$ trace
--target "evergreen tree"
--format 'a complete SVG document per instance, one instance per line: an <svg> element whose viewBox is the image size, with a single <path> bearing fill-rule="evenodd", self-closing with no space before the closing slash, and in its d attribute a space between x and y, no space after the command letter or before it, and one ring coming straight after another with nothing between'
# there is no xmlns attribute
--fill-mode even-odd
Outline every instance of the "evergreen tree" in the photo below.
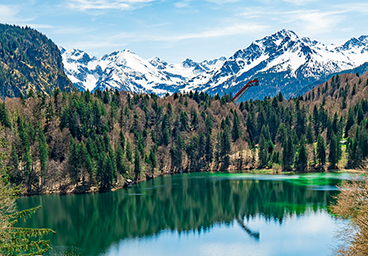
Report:
<svg viewBox="0 0 368 256"><path fill-rule="evenodd" d="M299 139L302 135L306 133L306 124L305 126L306 118L305 109L300 109L298 108L296 112L296 118L295 131Z"/></svg>
<svg viewBox="0 0 368 256"><path fill-rule="evenodd" d="M322 136L320 134L317 139L317 159L320 165L324 165L326 161L326 147L325 142Z"/></svg>
<svg viewBox="0 0 368 256"><path fill-rule="evenodd" d="M0 122L4 127L11 128L11 124L9 119L9 115L7 110L5 106L5 102L1 103L0 104Z"/></svg>
<svg viewBox="0 0 368 256"><path fill-rule="evenodd" d="M330 166L328 166L332 169L336 169L337 168L336 164L337 165L339 159L338 155L338 151L337 147L339 146L338 142L334 133L331 134L331 139L329 145L329 155L328 160L329 158Z"/></svg>
<svg viewBox="0 0 368 256"><path fill-rule="evenodd" d="M267 163L268 156L267 143L265 138L262 132L259 141L259 150L258 154L259 158L259 167L262 168L266 167Z"/></svg>
<svg viewBox="0 0 368 256"><path fill-rule="evenodd" d="M229 128L226 124L225 127L225 128L223 132L222 131L221 146L221 156L223 160L223 169L225 169L225 170L229 167L230 163L230 159L229 156L231 149L231 137Z"/></svg>
<svg viewBox="0 0 368 256"><path fill-rule="evenodd" d="M19 168L19 158L16 149L17 148L13 145L12 147L10 159L11 159L10 163L11 173L11 182L17 184L15 185L19 185L22 181L22 177Z"/></svg>
<svg viewBox="0 0 368 256"><path fill-rule="evenodd" d="M301 171L301 172L306 170L308 162L308 155L305 146L305 139L303 135L302 138L301 138L298 150L297 162L296 165L299 171Z"/></svg>
<svg viewBox="0 0 368 256"><path fill-rule="evenodd" d="M348 133L351 127L354 125L355 121L354 113L353 109L349 109L347 120L345 128L345 137L348 137Z"/></svg>
<svg viewBox="0 0 368 256"><path fill-rule="evenodd" d="M123 161L123 151L121 146L117 146L116 154L115 158L116 162L117 172L124 176L125 176L127 169L126 171L126 167Z"/></svg>
<svg viewBox="0 0 368 256"><path fill-rule="evenodd" d="M111 190L114 177L114 170L113 163L113 159L110 158L109 154L108 154L104 157L103 158L103 169L101 173L102 173L100 181L100 190L103 191L109 191Z"/></svg>
<svg viewBox="0 0 368 256"><path fill-rule="evenodd" d="M153 148L152 150L151 148L149 156L149 161L151 165L152 169L154 169L156 167L157 163L156 156Z"/></svg>
<svg viewBox="0 0 368 256"><path fill-rule="evenodd" d="M132 162L133 158L132 157L132 153L130 141L128 139L126 146L126 157L129 162Z"/></svg>
<svg viewBox="0 0 368 256"><path fill-rule="evenodd" d="M180 171L181 169L182 164L183 146L184 142L183 141L180 133L177 133L176 138L173 145L170 150L171 158L171 167L172 171Z"/></svg>
<svg viewBox="0 0 368 256"><path fill-rule="evenodd" d="M119 133L120 145L123 152L125 148L125 137L122 131L120 131Z"/></svg>
<svg viewBox="0 0 368 256"><path fill-rule="evenodd" d="M194 130L197 130L198 128L199 123L198 114L196 110L192 111L191 115L192 119L191 120L191 124Z"/></svg>
<svg viewBox="0 0 368 256"><path fill-rule="evenodd" d="M70 177L72 181L74 184L78 184L79 180L79 170L81 162L80 159L78 147L74 139L72 138L70 138L69 151L69 171Z"/></svg>
<svg viewBox="0 0 368 256"><path fill-rule="evenodd" d="M242 134L241 128L240 125L240 121L238 116L237 111L234 111L233 118L233 125L232 134L232 138L234 142L240 138Z"/></svg>
<svg viewBox="0 0 368 256"><path fill-rule="evenodd" d="M30 153L30 149L28 149L24 154L23 159L22 159L25 164L24 165L24 174L28 191L31 191L32 177L31 179L32 168L32 164L33 162Z"/></svg>
<svg viewBox="0 0 368 256"><path fill-rule="evenodd" d="M43 183L45 178L46 178L46 174L48 167L48 147L45 136L41 128L39 130L39 141L38 139L39 145L39 154L41 169L41 176Z"/></svg>
<svg viewBox="0 0 368 256"><path fill-rule="evenodd" d="M213 126L213 122L211 116L207 115L209 116L206 116L205 120L206 130L207 128L207 133L211 134L212 132Z"/></svg>
<svg viewBox="0 0 368 256"><path fill-rule="evenodd" d="M135 148L134 157L134 166L135 180L138 180L139 176L141 172L141 160L139 151L137 147Z"/></svg>
<svg viewBox="0 0 368 256"><path fill-rule="evenodd" d="M205 151L205 158L207 163L210 164L212 162L213 158L213 146L212 142L211 133L206 133Z"/></svg>
<svg viewBox="0 0 368 256"><path fill-rule="evenodd" d="M313 144L315 140L314 133L312 126L313 125L309 122L307 127L306 134L307 143L309 144Z"/></svg>
<svg viewBox="0 0 368 256"><path fill-rule="evenodd" d="M286 139L286 141L283 147L283 162L282 164L283 170L291 170L294 158L294 155L295 153L293 144L292 139L289 135Z"/></svg>
<svg viewBox="0 0 368 256"><path fill-rule="evenodd" d="M183 110L180 114L180 129L181 131L185 131L189 132L190 128L189 130L188 116L186 112L184 111Z"/></svg>
<svg viewBox="0 0 368 256"><path fill-rule="evenodd" d="M276 137L276 141L282 143L280 144L284 144L286 140L287 136L287 132L284 124L282 123L281 122L277 130Z"/></svg>

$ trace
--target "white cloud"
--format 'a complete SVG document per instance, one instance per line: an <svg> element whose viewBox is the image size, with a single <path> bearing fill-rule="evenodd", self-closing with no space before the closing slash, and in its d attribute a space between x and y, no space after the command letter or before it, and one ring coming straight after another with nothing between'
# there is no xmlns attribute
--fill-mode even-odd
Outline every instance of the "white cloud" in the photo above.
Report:
<svg viewBox="0 0 368 256"><path fill-rule="evenodd" d="M189 4L186 2L176 2L174 5L176 6L174 7L181 8L189 7Z"/></svg>
<svg viewBox="0 0 368 256"><path fill-rule="evenodd" d="M34 29L53 29L57 27L51 25L45 24L40 24L24 23L26 24L22 24L21 26L25 26L26 25Z"/></svg>
<svg viewBox="0 0 368 256"><path fill-rule="evenodd" d="M231 3L238 2L241 0L207 0L205 1L218 4L222 4Z"/></svg>
<svg viewBox="0 0 368 256"><path fill-rule="evenodd" d="M300 5L304 5L310 2L313 2L317 0L282 0L285 2L291 3L299 6Z"/></svg>
<svg viewBox="0 0 368 256"><path fill-rule="evenodd" d="M5 23L10 23L14 20L16 15L18 12L18 10L17 10L13 7L5 5L0 5L0 22Z"/></svg>
<svg viewBox="0 0 368 256"><path fill-rule="evenodd" d="M116 38L123 39L129 38L135 41L177 41L190 39L213 38L217 37L237 35L247 33L258 32L263 31L269 27L255 24L233 24L235 25L224 27L219 27L211 29L196 33L191 33L172 35L164 35L144 34L146 35L131 33L122 33L116 36Z"/></svg>
<svg viewBox="0 0 368 256"><path fill-rule="evenodd" d="M67 6L71 9L74 10L81 11L83 12L89 10L104 10L111 9L128 10L138 8L147 3L154 1L155 0L112 0L114 1L108 0L70 0Z"/></svg>
<svg viewBox="0 0 368 256"><path fill-rule="evenodd" d="M248 8L241 15L246 17L248 19L254 19L268 17L275 22L279 22L282 24L288 24L288 27L292 26L294 27L296 26L308 33L309 35L327 32L335 27L345 19L345 14L351 11L349 9L335 8L331 7L331 11L324 11L316 9L311 10L307 9L298 9L290 11L285 11L257 8L253 10Z"/></svg>
<svg viewBox="0 0 368 256"><path fill-rule="evenodd" d="M310 34L313 34L327 32L334 28L338 24L343 21L344 17L343 15L346 11L333 11L325 12L317 10L304 10L302 11L289 12L288 15L289 18L286 18L284 22L286 23L301 22L300 26Z"/></svg>

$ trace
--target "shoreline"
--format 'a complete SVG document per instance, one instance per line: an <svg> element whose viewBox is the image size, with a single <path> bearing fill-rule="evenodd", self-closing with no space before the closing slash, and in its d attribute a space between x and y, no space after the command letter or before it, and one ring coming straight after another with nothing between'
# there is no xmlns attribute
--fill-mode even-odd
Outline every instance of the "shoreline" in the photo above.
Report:
<svg viewBox="0 0 368 256"><path fill-rule="evenodd" d="M62 189L48 189L41 192L36 191L29 193L21 193L19 197L24 197L46 195L57 195L62 196L66 195L89 194L105 193L115 191L126 188L136 184L163 176L175 175L179 174L190 173L210 173L247 174L275 175L292 175L301 174L324 173L346 173L355 174L364 172L354 169L336 169L328 170L330 169L306 171L302 172L294 171L282 171L271 169L245 169L243 170L238 170L216 171L206 171L184 172L168 172L155 174L148 178L147 177L128 183L124 178L122 185L120 182L110 190L106 191L100 191L97 186L92 186L87 189L83 189L83 184L82 186L70 185L63 185L66 187Z"/></svg>

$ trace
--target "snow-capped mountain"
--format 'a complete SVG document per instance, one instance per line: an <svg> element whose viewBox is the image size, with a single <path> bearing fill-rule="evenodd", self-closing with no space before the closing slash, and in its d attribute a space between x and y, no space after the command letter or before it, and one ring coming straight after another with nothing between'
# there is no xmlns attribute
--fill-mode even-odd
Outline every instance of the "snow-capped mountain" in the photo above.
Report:
<svg viewBox="0 0 368 256"><path fill-rule="evenodd" d="M368 36L362 36L358 38L353 38L341 45L325 45L307 38L300 38L291 30L282 30L276 33L254 42L247 48L239 50L233 55L227 59L223 57L214 60L198 63L188 59L179 64L170 64L157 57L146 60L128 50L114 52L99 58L93 57L80 50L62 50L63 61L66 73L74 84L82 90L88 89L92 91L96 89L113 88L135 92L153 92L161 95L168 92L196 90L205 91L211 94L235 93L250 79L256 76L260 79L260 86L253 88L247 92L245 99L254 98L261 98L275 95L281 91L286 97L295 96L308 90L314 82L328 78L331 74L358 67L368 61Z"/></svg>
<svg viewBox="0 0 368 256"><path fill-rule="evenodd" d="M61 51L65 70L70 79L80 90L92 90L110 88L135 92L152 92L160 95L181 90L187 85L189 80L201 74L206 74L211 73L220 68L226 59L224 57L214 60L197 63L192 60L188 59L179 64L169 64L157 57L146 60L137 55L129 50L120 51L116 51L98 58L91 56L85 52L76 49L68 50L61 48Z"/></svg>

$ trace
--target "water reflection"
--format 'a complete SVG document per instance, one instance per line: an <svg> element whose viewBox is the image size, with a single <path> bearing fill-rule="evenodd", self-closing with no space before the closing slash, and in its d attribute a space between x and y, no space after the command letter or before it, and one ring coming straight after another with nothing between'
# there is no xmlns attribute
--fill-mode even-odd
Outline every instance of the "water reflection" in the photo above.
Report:
<svg viewBox="0 0 368 256"><path fill-rule="evenodd" d="M234 225L255 243L261 236L261 240L268 235L250 226L252 220L261 219L266 223L273 223L282 224L294 217L306 215L306 212L319 214L330 202L332 198L337 192L335 188L345 177L340 175L330 175L322 174L306 176L264 176L229 174L190 174L162 177L142 183L125 190L95 195L41 196L18 199L20 209L28 208L42 204L41 210L24 224L29 227L49 227L57 231L55 235L50 236L52 246L62 250L73 247L78 248L82 254L95 255L108 251L123 243L136 243L138 238L151 239L159 235L163 238L171 233L171 237L189 234L196 234L215 230L217 226L234 227Z"/></svg>

